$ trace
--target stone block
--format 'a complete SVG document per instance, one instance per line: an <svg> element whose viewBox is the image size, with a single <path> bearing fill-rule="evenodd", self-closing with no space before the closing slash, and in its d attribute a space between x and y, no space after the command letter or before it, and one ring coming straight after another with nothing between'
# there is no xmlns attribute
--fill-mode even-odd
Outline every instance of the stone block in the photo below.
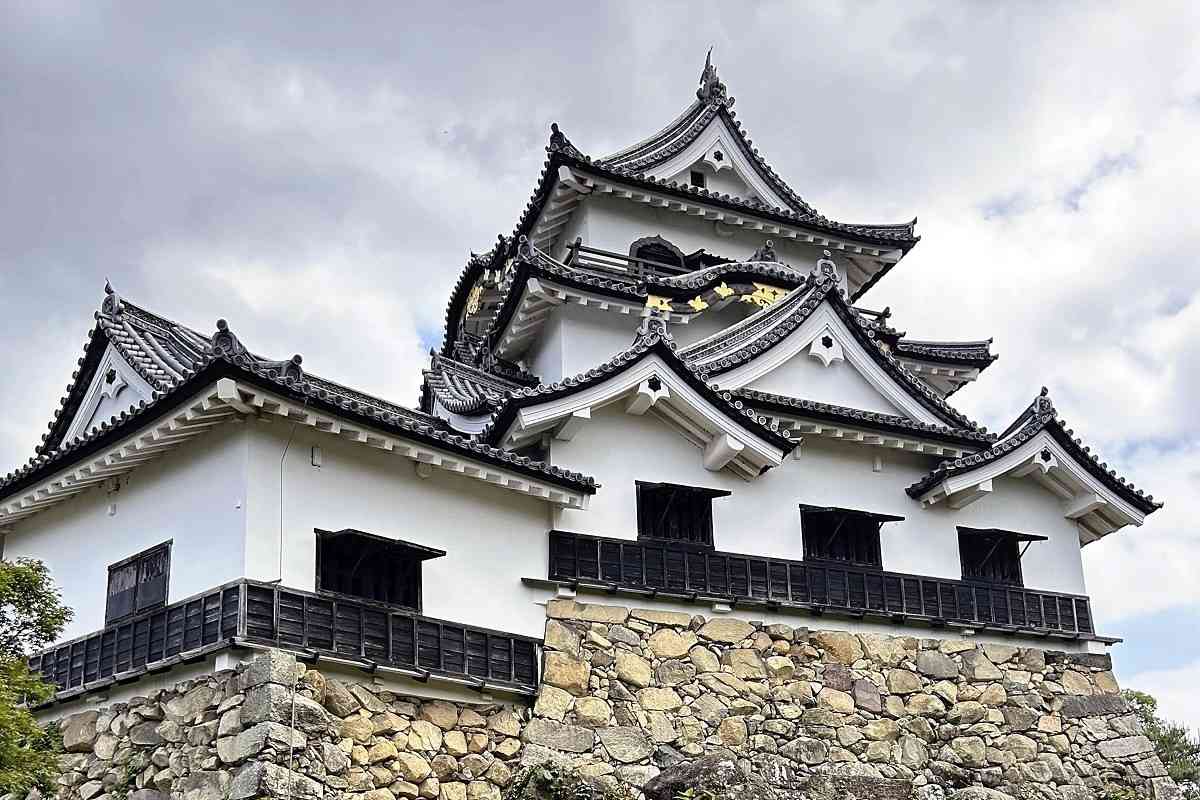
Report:
<svg viewBox="0 0 1200 800"><path fill-rule="evenodd" d="M923 674L936 679L956 679L959 675L959 669L954 660L939 651L929 650L923 650L918 654L916 663L918 671Z"/></svg>
<svg viewBox="0 0 1200 800"><path fill-rule="evenodd" d="M683 627L688 627L691 622L691 615L686 613L660 610L638 609L633 609L630 613L633 618L655 625L665 625Z"/></svg>
<svg viewBox="0 0 1200 800"><path fill-rule="evenodd" d="M255 657L246 667L240 676L240 687L243 692L250 688L266 683L277 683L290 688L297 684L306 671L305 665L297 661L294 655L283 651L271 649Z"/></svg>
<svg viewBox="0 0 1200 800"><path fill-rule="evenodd" d="M635 763L649 756L653 750L653 745L639 728L628 726L618 726L600 729L598 733L600 740L609 756L614 760L623 763ZM589 730L588 737L592 736Z"/></svg>
<svg viewBox="0 0 1200 800"><path fill-rule="evenodd" d="M69 717L62 723L61 728L64 750L69 753L87 753L92 752L97 735L96 725L99 715L98 711L86 711Z"/></svg>
<svg viewBox="0 0 1200 800"><path fill-rule="evenodd" d="M1067 719L1074 719L1092 716L1103 716L1126 713L1127 706L1121 695L1094 695L1090 696L1070 696L1064 698L1061 712L1063 717Z"/></svg>
<svg viewBox="0 0 1200 800"><path fill-rule="evenodd" d="M247 800L247 798L285 796L299 800L318 800L324 797L324 787L309 777L276 764L267 762L256 761L247 763L235 776L229 788L228 800Z"/></svg>
<svg viewBox="0 0 1200 800"><path fill-rule="evenodd" d="M747 622L734 618L725 618L713 619L705 623L698 631L699 636L710 641L731 644L736 644L752 635L755 630L754 626Z"/></svg>
<svg viewBox="0 0 1200 800"><path fill-rule="evenodd" d="M1109 759L1118 759L1145 754L1153 751L1153 744L1144 736L1138 735L1103 741L1098 744L1098 748L1101 755Z"/></svg>
<svg viewBox="0 0 1200 800"><path fill-rule="evenodd" d="M542 718L536 718L529 721L520 736L524 742L567 752L584 753L592 748L595 738L592 730L581 726L563 724Z"/></svg>
<svg viewBox="0 0 1200 800"><path fill-rule="evenodd" d="M857 636L849 633L837 631L817 631L810 634L810 641L818 647L824 650L829 658L846 665L851 665L864 657L864 650Z"/></svg>

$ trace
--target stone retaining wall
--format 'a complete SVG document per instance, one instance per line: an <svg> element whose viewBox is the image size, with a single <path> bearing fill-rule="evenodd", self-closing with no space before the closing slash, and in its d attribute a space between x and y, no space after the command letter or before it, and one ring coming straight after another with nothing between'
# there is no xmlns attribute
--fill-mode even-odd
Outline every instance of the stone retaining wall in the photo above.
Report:
<svg viewBox="0 0 1200 800"><path fill-rule="evenodd" d="M223 672L108 708L76 714L63 722L64 753L59 797L68 800L241 800L258 797L286 797L298 800L350 797L366 800L425 798L429 800L499 800L517 765L522 746L519 736L529 709L518 706L455 703L401 696L360 683L341 682L300 664L292 655L273 651L234 671Z"/></svg>
<svg viewBox="0 0 1200 800"><path fill-rule="evenodd" d="M575 761L583 772L639 786L669 765L724 747L743 760L745 769L784 789L803 789L816 774L829 772L905 782L911 789L983 786L1022 797L1078 800L1103 796L1107 785L1133 786L1153 797L1171 797L1177 791L1119 694L1109 657L955 640L845 633L751 623L729 617L703 618L682 613L582 604L570 599L549 603L543 684L525 732L526 761L540 758Z"/></svg>
<svg viewBox="0 0 1200 800"><path fill-rule="evenodd" d="M949 640L847 633L751 623L735 619L552 600L548 605L542 685L533 704L468 704L399 696L362 681L337 681L281 652L263 654L247 665L65 720L61 800L244 800L255 797L307 800L498 800L520 766L549 762L567 765L589 779L635 793L665 770L719 752L747 776L793 797L943 798L990 797L993 789L1031 800L1101 800L1110 785L1133 787L1155 800L1176 797L1176 789L1119 694L1108 657Z"/></svg>

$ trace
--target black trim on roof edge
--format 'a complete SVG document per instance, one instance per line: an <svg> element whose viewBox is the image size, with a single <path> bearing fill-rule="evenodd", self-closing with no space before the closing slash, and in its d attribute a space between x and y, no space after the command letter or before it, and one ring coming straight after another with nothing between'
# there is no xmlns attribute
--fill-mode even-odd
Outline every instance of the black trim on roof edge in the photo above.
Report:
<svg viewBox="0 0 1200 800"><path fill-rule="evenodd" d="M944 462L906 490L910 497L918 499L945 477L969 472L1020 447L1043 430L1047 431L1077 462L1113 492L1145 514L1152 513L1163 505L1109 468L1107 462L1102 462L1082 442L1059 416L1044 386L1039 395L1005 432L1000 440L989 449L967 456Z"/></svg>
<svg viewBox="0 0 1200 800"><path fill-rule="evenodd" d="M838 423L844 423L892 432L929 438L974 448L985 448L996 440L996 435L977 430L924 423L899 416L867 411L781 395L745 387L733 391L734 395L757 408Z"/></svg>
<svg viewBox="0 0 1200 800"><path fill-rule="evenodd" d="M730 417L754 434L787 452L797 444L771 420L757 414L728 391L721 391L708 384L706 373L698 373L678 356L676 343L669 334L647 332L638 334L633 346L586 372L555 383L513 392L479 436L495 444L508 431L520 409L568 396L605 380L628 369L650 355L657 355L680 377L712 404L727 411Z"/></svg>

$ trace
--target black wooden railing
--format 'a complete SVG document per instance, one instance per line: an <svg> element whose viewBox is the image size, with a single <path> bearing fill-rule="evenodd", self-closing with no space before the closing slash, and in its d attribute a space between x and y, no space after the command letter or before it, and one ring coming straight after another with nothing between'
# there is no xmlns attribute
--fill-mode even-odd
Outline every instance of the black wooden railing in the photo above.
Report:
<svg viewBox="0 0 1200 800"><path fill-rule="evenodd" d="M584 246L579 238L570 245L564 261L568 266L588 272L595 272L609 278L614 275L627 277L633 280L638 280L648 277L666 278L685 274L693 270L685 266Z"/></svg>
<svg viewBox="0 0 1200 800"><path fill-rule="evenodd" d="M431 618L383 604L325 596L252 581L238 581L154 611L145 612L78 639L54 647L30 657L30 667L65 691L108 678L124 679L232 644L257 644L411 670L418 677L436 675L531 691L536 687L539 640Z"/></svg>
<svg viewBox="0 0 1200 800"><path fill-rule="evenodd" d="M817 611L828 609L867 616L902 617L1043 632L1090 635L1094 633L1088 597L896 573L818 562L793 561L729 553L675 544L605 538L558 531L550 532L549 579L557 581L591 583L607 587L655 591L667 595L721 598L801 606Z"/></svg>

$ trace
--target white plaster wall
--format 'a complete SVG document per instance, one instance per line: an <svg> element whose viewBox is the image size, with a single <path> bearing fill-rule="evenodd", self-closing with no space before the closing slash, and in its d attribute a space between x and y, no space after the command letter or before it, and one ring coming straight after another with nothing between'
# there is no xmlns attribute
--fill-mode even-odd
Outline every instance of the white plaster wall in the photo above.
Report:
<svg viewBox="0 0 1200 800"><path fill-rule="evenodd" d="M800 460L791 460L750 483L726 472L714 473L703 469L701 451L654 416L634 417L613 406L596 414L570 442L552 441L551 461L594 476L602 487L585 511L563 510L558 528L596 535L633 539L637 536L635 480L660 481L729 490L732 496L713 500L715 546L721 550L800 560L803 556L799 504L831 505L904 516L904 521L883 525L881 538L883 565L886 570L953 579L961 578L956 525L1004 528L1049 536L1051 541L1033 544L1023 563L1026 587L1050 591L1085 593L1075 524L1065 518L1055 497L1035 484L1012 480L997 480L994 494L959 512L940 506L924 509L903 491L936 464L936 458L812 438L805 439ZM873 471L874 456L882 456L882 472Z"/></svg>
<svg viewBox="0 0 1200 800"><path fill-rule="evenodd" d="M6 559L37 558L47 563L66 603L76 613L73 621L63 632L60 641L96 631L104 626L108 565L165 541L172 540L168 603L179 600L241 577L243 569L244 508L247 447L244 424L228 422L120 479L120 491L108 491L103 484L16 524L4 540L3 554Z"/></svg>
<svg viewBox="0 0 1200 800"><path fill-rule="evenodd" d="M780 366L751 382L750 388L782 395L893 415L908 416L883 397L855 368L844 360L835 360L827 367L811 356L806 348Z"/></svg>
<svg viewBox="0 0 1200 800"><path fill-rule="evenodd" d="M706 187L711 191L727 194L745 200L762 198L752 189L731 169L724 169L716 173L701 161L667 179L683 184L691 184L691 170L698 170L706 176Z"/></svg>
<svg viewBox="0 0 1200 800"><path fill-rule="evenodd" d="M552 383L587 371L609 360L616 354L629 348L633 343L642 318L631 315L624 315L576 305L565 305L554 309L543 327L538 341L527 355L526 364L545 383Z"/></svg>
<svg viewBox="0 0 1200 800"><path fill-rule="evenodd" d="M287 446L291 425L279 422L250 423L247 577L262 580L281 579L284 586L311 591L315 589L315 529L337 530L348 528L443 549L449 555L423 563L423 613L429 616L540 637L544 626L544 611L534 604L538 593L520 584L521 576L545 574L550 507L543 501L435 468L429 478L418 478L411 460L297 426L291 444ZM311 447L322 447L322 467L311 466ZM280 501L281 477L283 493L282 539L283 547L282 572L279 555L281 536Z"/></svg>

